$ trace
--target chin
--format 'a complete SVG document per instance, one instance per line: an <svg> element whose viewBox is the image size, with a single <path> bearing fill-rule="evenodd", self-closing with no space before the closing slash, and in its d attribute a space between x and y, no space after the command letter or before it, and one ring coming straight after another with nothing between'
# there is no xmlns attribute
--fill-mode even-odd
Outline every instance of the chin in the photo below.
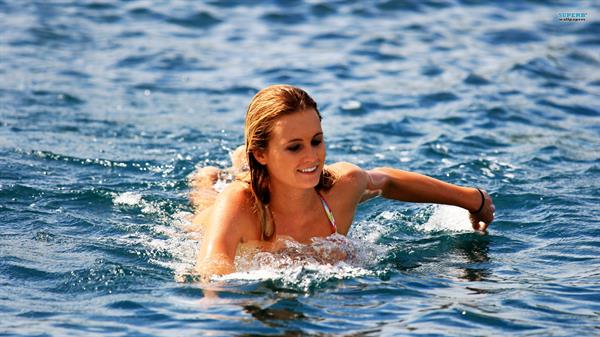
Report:
<svg viewBox="0 0 600 337"><path fill-rule="evenodd" d="M317 186L320 180L321 172L323 170L319 170L319 171L314 173L314 177L313 175L304 177L300 177L299 181L298 179L298 184L303 186L301 187L304 188L313 188Z"/></svg>

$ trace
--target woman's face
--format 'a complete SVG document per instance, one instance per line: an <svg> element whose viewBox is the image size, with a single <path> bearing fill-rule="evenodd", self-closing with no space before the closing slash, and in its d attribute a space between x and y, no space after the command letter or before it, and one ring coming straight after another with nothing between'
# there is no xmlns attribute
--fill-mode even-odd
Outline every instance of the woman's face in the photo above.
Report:
<svg viewBox="0 0 600 337"><path fill-rule="evenodd" d="M254 154L256 158L261 164L266 165L271 179L285 185L296 188L314 188L318 183L323 167L326 153L322 129L318 115L314 109L309 109L280 117L274 124L266 151Z"/></svg>

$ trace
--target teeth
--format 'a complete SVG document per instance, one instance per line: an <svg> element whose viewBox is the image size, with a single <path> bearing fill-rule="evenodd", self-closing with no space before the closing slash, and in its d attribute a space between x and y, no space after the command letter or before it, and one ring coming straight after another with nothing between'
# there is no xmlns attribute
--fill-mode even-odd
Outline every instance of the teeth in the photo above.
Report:
<svg viewBox="0 0 600 337"><path fill-rule="evenodd" d="M316 170L317 166L315 166L308 168L304 169L300 169L299 171L304 173L308 173L312 172Z"/></svg>

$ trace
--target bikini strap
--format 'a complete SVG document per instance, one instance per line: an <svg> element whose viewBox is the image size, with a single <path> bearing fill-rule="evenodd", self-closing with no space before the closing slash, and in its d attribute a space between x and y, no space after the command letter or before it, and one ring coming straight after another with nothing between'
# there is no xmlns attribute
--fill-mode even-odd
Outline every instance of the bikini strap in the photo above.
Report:
<svg viewBox="0 0 600 337"><path fill-rule="evenodd" d="M319 191L316 191L322 203L323 207L332 227L333 232L337 234L337 228L333 214L327 202L324 197L323 197Z"/></svg>

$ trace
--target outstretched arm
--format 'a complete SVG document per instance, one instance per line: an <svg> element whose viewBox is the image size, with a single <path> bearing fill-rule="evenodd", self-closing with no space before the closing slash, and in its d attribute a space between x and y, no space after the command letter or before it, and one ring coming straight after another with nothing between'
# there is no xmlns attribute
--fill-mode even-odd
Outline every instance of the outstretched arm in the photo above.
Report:
<svg viewBox="0 0 600 337"><path fill-rule="evenodd" d="M377 168L367 171L368 176L367 191L379 191L383 197L402 201L415 202L434 203L452 205L464 208L469 210L471 222L475 230L485 231L494 218L494 214L495 208L491 198L487 192L479 190L475 188L463 187L444 182L421 174L384 167L385 168Z"/></svg>

